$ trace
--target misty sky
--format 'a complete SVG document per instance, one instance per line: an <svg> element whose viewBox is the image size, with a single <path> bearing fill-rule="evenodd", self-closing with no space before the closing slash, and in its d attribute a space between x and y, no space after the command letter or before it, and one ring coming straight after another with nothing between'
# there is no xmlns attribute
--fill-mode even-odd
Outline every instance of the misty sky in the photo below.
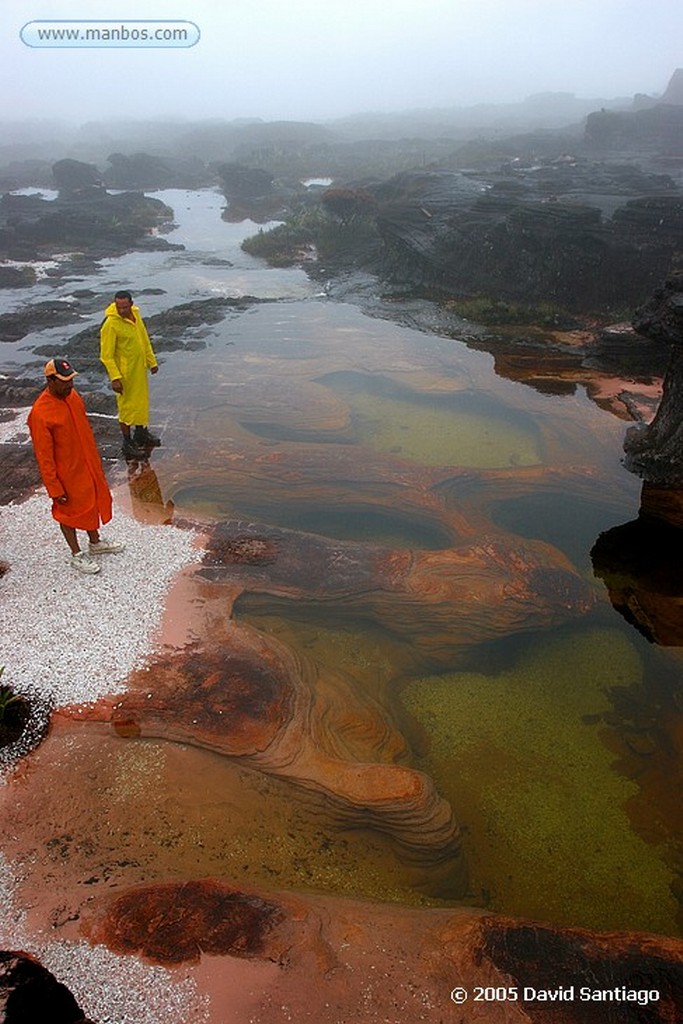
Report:
<svg viewBox="0 0 683 1024"><path fill-rule="evenodd" d="M673 70L683 64L683 0L339 0L98 0L2 0L3 31L0 40L0 80L3 120L49 117L79 123L92 119L159 116L324 120L359 112L472 105L481 102L518 102L534 92L563 91L590 98L630 96L637 92L662 93ZM107 19L116 23L136 19L178 19L195 22L202 34L192 48L144 49L31 48L20 41L19 30L30 20Z"/></svg>

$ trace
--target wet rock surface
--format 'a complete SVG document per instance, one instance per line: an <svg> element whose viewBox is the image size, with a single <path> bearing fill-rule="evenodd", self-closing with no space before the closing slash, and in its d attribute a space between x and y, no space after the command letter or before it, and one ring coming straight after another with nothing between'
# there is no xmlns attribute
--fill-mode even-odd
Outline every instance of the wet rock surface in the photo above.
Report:
<svg viewBox="0 0 683 1024"><path fill-rule="evenodd" d="M189 736L202 745L238 756L247 756L263 752L272 742L278 731L286 726L292 715L293 684L256 657L205 644L181 655L155 662L146 673L149 691L137 697L129 696L115 710L111 720L118 735L126 736L162 734L167 738L185 740Z"/></svg>
<svg viewBox="0 0 683 1024"><path fill-rule="evenodd" d="M88 936L116 948L137 948L157 963L197 959L197 946L216 957L227 954L235 969L242 958L274 966L243 1010L244 1018L258 1024L283 1020L306 1013L325 1024L388 1017L410 1022L437 1021L550 1024L591 1024L599 1022L670 1024L681 1010L681 944L678 940L627 933L594 934L586 931L552 928L468 910L418 910L316 897L242 890L208 879L189 885L140 887L100 901L88 914L83 926ZM231 991L213 960L214 982L210 989L217 1013ZM314 989L302 983L313 967L319 979ZM225 907L222 925L215 922L214 907ZM623 997L626 990L639 993L641 1002ZM137 920L128 910L136 901L140 912ZM195 977L207 981L200 964Z"/></svg>
<svg viewBox="0 0 683 1024"><path fill-rule="evenodd" d="M52 302L47 301L34 304L18 312L0 314L0 341L11 342L19 340L31 332L73 323L79 319L80 315L78 304L64 301Z"/></svg>
<svg viewBox="0 0 683 1024"><path fill-rule="evenodd" d="M389 836L415 863L446 863L454 888L463 887L463 867L459 855L459 833L449 806L438 795L431 780L421 773L392 762L405 746L391 717L370 695L364 694L342 673L323 668L250 627L229 620L230 601L221 622L215 607L211 617L213 638L222 640L223 648L205 642L154 660L132 679L132 689L114 707L110 718L114 733L124 738L156 737L198 746L238 759L255 770L287 780L299 788L324 794L331 814L348 827L367 825ZM355 727L348 730L348 701L354 701ZM226 595L215 594L214 602Z"/></svg>
<svg viewBox="0 0 683 1024"><path fill-rule="evenodd" d="M0 288L14 288L29 287L35 284L36 278L35 271L30 267L20 267L2 266L0 269Z"/></svg>
<svg viewBox="0 0 683 1024"><path fill-rule="evenodd" d="M38 196L4 194L0 199L0 249L6 258L29 261L75 249L85 253L91 259L115 256L132 249L177 249L164 239L151 237L151 230L172 220L173 211L159 200L134 193L111 194L99 186L92 185L76 191L66 189L54 200L46 200Z"/></svg>
<svg viewBox="0 0 683 1024"><path fill-rule="evenodd" d="M612 308L642 302L668 271L683 224L683 199L671 180L651 181L650 187L662 189L664 194L629 199L615 211L611 220L604 220L597 195L590 204L590 192L625 195L622 181L604 182L605 169L601 166L596 183L585 166L576 161L576 173L571 165L561 164L550 182L532 171L519 171L510 182L482 177L469 196L463 196L462 175L452 174L407 175L396 183L396 191L390 202L380 202L376 222L383 241L381 275L408 288L438 288L445 295L491 295L514 301L545 301L573 310Z"/></svg>
<svg viewBox="0 0 683 1024"><path fill-rule="evenodd" d="M162 964L198 961L202 955L248 958L263 958L268 956L269 934L284 916L282 908L272 899L245 893L228 885L213 881L197 880L180 886L172 883L142 887L114 899L108 911L106 920L89 936L96 941L105 941L115 952L141 955L149 960Z"/></svg>
<svg viewBox="0 0 683 1024"><path fill-rule="evenodd" d="M206 326L219 323L232 313L238 314L259 303L271 301L248 296L238 298L220 297L196 300L172 307L160 313L145 317L145 323L156 352L185 350L190 351L204 348L207 342L200 336ZM86 372L89 380L96 380L102 369L99 354L101 319L97 324L88 327L60 343L60 353L66 355L81 372ZM30 307L18 314L6 314L11 328L16 321L26 333L41 326L40 318L35 319L36 307ZM53 353L55 345L43 345L33 348L34 354L47 357ZM69 306L69 313L62 313L74 320L79 314ZM46 312L44 326L55 326L49 320L49 308ZM94 302L89 298L87 305L89 312ZM103 310L107 302L100 301ZM4 320L0 316L0 329ZM61 312L61 303L57 308Z"/></svg>
<svg viewBox="0 0 683 1024"><path fill-rule="evenodd" d="M633 321L634 329L640 334L659 343L668 350L669 362L664 379L662 398L654 420L645 428L634 428L628 433L624 443L627 467L650 483L673 486L683 486L683 272L679 270L669 275L663 285L657 289L650 301L637 311Z"/></svg>

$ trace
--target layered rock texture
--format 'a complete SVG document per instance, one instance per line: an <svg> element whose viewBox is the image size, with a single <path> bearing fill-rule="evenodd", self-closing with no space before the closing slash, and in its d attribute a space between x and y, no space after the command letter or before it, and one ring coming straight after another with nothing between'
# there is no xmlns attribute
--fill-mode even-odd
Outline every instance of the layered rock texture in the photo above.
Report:
<svg viewBox="0 0 683 1024"><path fill-rule="evenodd" d="M683 271L678 271L671 274L648 302L635 315L633 326L638 333L656 341L669 350L669 363L664 380L662 398L656 416L650 425L643 429L632 429L627 436L625 443L628 467L649 482L661 485L683 486Z"/></svg>
<svg viewBox="0 0 683 1024"><path fill-rule="evenodd" d="M455 172L408 173L375 190L380 202L376 221L382 240L381 273L403 287L434 289L451 296L486 295L519 302L547 302L569 310L614 309L643 301L668 271L683 230L683 198L667 176L640 176L629 168L594 166L583 159L567 156L538 169L511 168L508 177L478 179Z"/></svg>

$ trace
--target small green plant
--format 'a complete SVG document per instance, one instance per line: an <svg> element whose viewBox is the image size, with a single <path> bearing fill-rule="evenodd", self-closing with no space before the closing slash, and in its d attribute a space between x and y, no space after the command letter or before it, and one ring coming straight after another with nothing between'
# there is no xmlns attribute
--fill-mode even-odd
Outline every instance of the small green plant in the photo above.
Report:
<svg viewBox="0 0 683 1024"><path fill-rule="evenodd" d="M0 723L5 720L8 709L13 705L20 703L23 698L19 695L15 694L9 686L5 685L0 685ZM0 680L4 672L4 666L0 666Z"/></svg>
<svg viewBox="0 0 683 1024"><path fill-rule="evenodd" d="M448 300L444 305L458 315L466 319L488 325L537 323L546 326L554 326L557 322L570 319L571 315L564 309L548 303L525 304L505 301L488 296L481 295L467 298Z"/></svg>

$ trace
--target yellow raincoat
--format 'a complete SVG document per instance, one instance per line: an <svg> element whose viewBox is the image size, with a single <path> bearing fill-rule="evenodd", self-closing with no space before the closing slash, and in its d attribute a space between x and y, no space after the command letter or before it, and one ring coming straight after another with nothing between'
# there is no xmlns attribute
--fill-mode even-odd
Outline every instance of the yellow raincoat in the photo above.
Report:
<svg viewBox="0 0 683 1024"><path fill-rule="evenodd" d="M115 301L107 307L100 335L100 357L111 380L121 379L123 386L123 394L116 394L119 421L125 424L147 426L149 422L149 395L147 370L156 367L157 363L143 319L137 306L132 306L135 323L123 317L117 311Z"/></svg>

